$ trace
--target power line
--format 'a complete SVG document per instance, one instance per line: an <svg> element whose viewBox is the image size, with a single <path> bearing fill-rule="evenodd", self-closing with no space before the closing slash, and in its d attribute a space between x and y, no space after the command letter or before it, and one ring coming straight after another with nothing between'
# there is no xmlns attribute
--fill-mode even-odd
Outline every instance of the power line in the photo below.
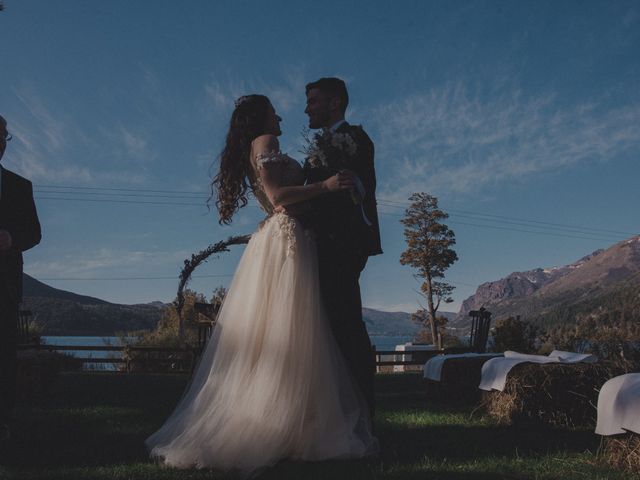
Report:
<svg viewBox="0 0 640 480"><path fill-rule="evenodd" d="M47 278L39 278L40 281L122 281L133 280L137 281L142 280L179 280L179 275L173 276L140 277L95 277L91 278L83 277L74 278L70 277L64 278L65 277ZM190 277L192 278L213 278L232 277L234 274L211 274L209 275L196 275Z"/></svg>
<svg viewBox="0 0 640 480"><path fill-rule="evenodd" d="M624 240L624 238L610 236L606 238L590 237L586 236L572 235L566 233L542 231L520 229L516 228L497 226L498 225L479 224L454 220L447 222L453 225L459 225L470 226L480 228L493 229L523 233L570 238L599 241L606 240L613 240L617 241ZM392 216L402 218L405 216L399 214L387 212L377 212L381 215Z"/></svg>
<svg viewBox="0 0 640 480"><path fill-rule="evenodd" d="M77 201L83 201L97 203L110 203L133 204L160 205L183 206L206 206L206 203L187 203L169 202L147 201L124 200L108 199L100 199L78 198L52 197L40 196L36 196L35 199L54 200Z"/></svg>
<svg viewBox="0 0 640 480"><path fill-rule="evenodd" d="M153 198L189 199L208 198L203 195L195 196L182 196L153 193L146 194L132 193L121 193L99 192L92 191L90 192L85 192L67 191L69 192L50 190L38 190L33 191L36 193L74 195L95 196L118 197L130 197Z"/></svg>
<svg viewBox="0 0 640 480"><path fill-rule="evenodd" d="M525 233L531 233L541 235L590 240L609 240L618 241L623 240L627 237L621 237L614 235L608 235L595 232L571 230L565 233L544 231L528 230L492 225L471 223L453 220L449 223L454 224L470 226L481 228L495 229ZM130 200L108 199L58 197L37 196L36 199L58 200L69 201L81 201L99 203L133 204L150 205L179 206L206 206L205 202L201 203L185 202L170 202L146 200ZM525 223L517 222L502 221L502 223L537 228L533 225L529 225ZM403 219L403 215L389 212L379 212L380 215L394 216ZM457 215L466 218L481 220L469 215ZM568 233L584 233L591 236L572 235ZM496 222L495 220L486 220ZM555 227L557 229L562 227Z"/></svg>
<svg viewBox="0 0 640 480"><path fill-rule="evenodd" d="M205 192L175 190L135 189L126 188L40 185L35 185L39 189L64 189L60 191L44 190L36 190L36 193L45 193L45 196L38 195L36 199L66 201L80 201L96 203L135 204L146 205L177 206L205 206L207 202L198 203L191 201L204 196ZM497 225L472 223L453 220L451 223L476 227L560 237L593 240L622 240L635 233L541 221L529 219L462 210L450 209L452 216L487 222L499 223ZM382 198L377 204L385 207L395 209L399 208L406 209L410 204ZM533 228L548 227L558 231L525 230L516 228L510 228L503 225L512 225ZM380 212L380 215L395 216L402 219L403 215L387 212ZM183 201L157 201L158 197ZM124 196L128 199L115 198ZM97 196L111 198L94 198ZM90 194L93 198L85 198ZM57 195L71 195L62 197ZM617 236L624 234L624 238Z"/></svg>
<svg viewBox="0 0 640 480"><path fill-rule="evenodd" d="M106 199L97 199L57 197L36 196L36 200L81 201L96 203L133 204L148 205L171 206L192 206L205 207L206 203L169 202L157 201L128 200ZM471 226L479 228L492 229L549 236L599 241L606 240L611 240L618 241L626 239L624 238L611 236L604 238L600 238L567 234L555 232L528 230L490 225L475 224L467 222L452 221L449 223L460 225ZM387 212L379 212L379 215L393 216L402 219L403 215ZM256 206L249 206L255 208L260 208Z"/></svg>
<svg viewBox="0 0 640 480"><path fill-rule="evenodd" d="M186 194L193 195L202 195L207 193L205 192L186 191L166 190L141 189L139 188L133 189L123 188L101 187L70 186L42 185L36 184L35 183L34 188L56 188L60 189L83 190L102 190L111 191L134 192L164 193Z"/></svg>
<svg viewBox="0 0 640 480"><path fill-rule="evenodd" d="M466 215L486 217L537 224L545 226L552 226L566 229L587 230L595 232L600 232L613 233L623 235L637 235L637 233L596 228L556 223L513 217L462 210L447 209L447 211L460 216ZM378 203L391 208L407 208L410 204L401 204L398 202L384 200L378 202Z"/></svg>

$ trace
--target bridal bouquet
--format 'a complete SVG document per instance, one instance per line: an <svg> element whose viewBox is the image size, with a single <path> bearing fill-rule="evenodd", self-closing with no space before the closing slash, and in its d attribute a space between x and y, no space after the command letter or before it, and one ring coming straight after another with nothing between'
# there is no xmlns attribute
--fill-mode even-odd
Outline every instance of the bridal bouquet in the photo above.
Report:
<svg viewBox="0 0 640 480"><path fill-rule="evenodd" d="M349 133L325 132L319 132L313 135L312 139L308 139L308 130L307 134L303 133L306 142L306 146L303 151L311 168L332 168L339 169L346 168L345 157L352 157L356 155L357 151L357 144ZM329 159L337 160L337 165L331 164ZM332 160L331 163L336 163Z"/></svg>
<svg viewBox="0 0 640 480"><path fill-rule="evenodd" d="M339 171L343 169L348 169L351 163L349 160L357 155L358 145L349 133L342 133L326 131L315 133L311 139L309 137L309 130L304 130L303 135L306 145L302 152L306 158L305 168L325 168L331 170ZM362 203L365 192L360 179L356 177L356 188L351 191L351 197L355 205Z"/></svg>

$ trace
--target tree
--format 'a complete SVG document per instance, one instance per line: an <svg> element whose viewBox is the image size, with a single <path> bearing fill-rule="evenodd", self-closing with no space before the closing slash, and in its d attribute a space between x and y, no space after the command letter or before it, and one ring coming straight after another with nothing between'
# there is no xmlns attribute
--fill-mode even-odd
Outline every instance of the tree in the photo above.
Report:
<svg viewBox="0 0 640 480"><path fill-rule="evenodd" d="M509 317L497 320L496 324L493 330L493 339L494 337L493 350L496 352L503 352L507 350L513 350L523 353L536 353L536 343L537 339L540 334L539 328L535 325L519 318Z"/></svg>
<svg viewBox="0 0 640 480"><path fill-rule="evenodd" d="M210 302L211 304L216 305L220 305L222 304L227 293L227 289L223 286L218 286L213 290L212 295Z"/></svg>
<svg viewBox="0 0 640 480"><path fill-rule="evenodd" d="M197 327L198 314L194 308L195 303L205 303L206 299L204 295L186 288L183 293L184 299L183 308L179 315L174 304L170 305L164 308L161 318L156 326L153 330L139 332L135 335L136 339L132 344L135 345L148 345L172 347L179 347L185 344L193 346L198 344L198 325Z"/></svg>
<svg viewBox="0 0 640 480"><path fill-rule="evenodd" d="M413 193L409 199L411 204L405 212L405 217L400 221L405 225L404 234L407 244L407 249L401 254L400 261L401 265L410 265L418 270L416 276L424 280L421 286L421 291L427 301L427 318L433 340L438 339L436 313L442 302L449 303L453 301L450 296L455 287L443 281L445 271L459 258L452 247L455 243L455 233L442 222L450 216L439 208L437 198L426 193Z"/></svg>
<svg viewBox="0 0 640 480"><path fill-rule="evenodd" d="M430 325L429 318L429 312L424 309L420 309L411 315L411 320L423 326L423 329L419 330L414 336L413 341L418 343L429 344L436 344L440 338L443 347L462 347L463 343L457 335L447 333L447 329L446 326L448 322L447 317L437 315L435 320L438 337L433 340L431 329L427 327Z"/></svg>

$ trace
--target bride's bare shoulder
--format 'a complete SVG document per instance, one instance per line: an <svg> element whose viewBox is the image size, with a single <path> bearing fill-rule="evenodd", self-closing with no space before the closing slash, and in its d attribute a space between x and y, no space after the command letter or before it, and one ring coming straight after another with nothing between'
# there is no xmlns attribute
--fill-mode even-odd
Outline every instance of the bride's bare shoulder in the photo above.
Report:
<svg viewBox="0 0 640 480"><path fill-rule="evenodd" d="M253 151L257 153L268 152L272 151L277 152L279 149L279 143L278 139L275 135L269 134L266 134L259 136L252 141L252 145Z"/></svg>

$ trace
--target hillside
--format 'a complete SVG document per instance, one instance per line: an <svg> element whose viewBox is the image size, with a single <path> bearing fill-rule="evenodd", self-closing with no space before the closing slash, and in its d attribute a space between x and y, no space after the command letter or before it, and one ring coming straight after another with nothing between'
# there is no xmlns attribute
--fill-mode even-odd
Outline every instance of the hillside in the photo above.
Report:
<svg viewBox="0 0 640 480"><path fill-rule="evenodd" d="M544 269L540 268L524 272L515 272L502 279L480 285L475 294L465 300L453 323L454 326L463 327L468 325L468 312L483 306L492 312L495 318L518 315L545 324L573 321L576 314L589 314L590 309L597 309L618 291L640 287L640 236L636 236L618 243L605 250L599 250L569 265Z"/></svg>
<svg viewBox="0 0 640 480"><path fill-rule="evenodd" d="M154 328L162 315L162 304L155 302L151 304L129 305L114 304L101 299L81 295L49 286L24 273L23 277L24 287L24 298L22 308L33 311L37 324L41 326L43 335L84 336L111 336L120 331L130 331Z"/></svg>
<svg viewBox="0 0 640 480"><path fill-rule="evenodd" d="M79 295L75 293L51 287L25 274L24 279L24 303L23 308L31 310L37 317L37 323L43 327L43 334L48 335L79 336L110 336L120 331L148 330L155 327L161 316L165 304L156 301L148 304L126 305L111 303L97 298ZM413 336L421 327L411 321L409 312L385 312L363 307L363 318L371 335ZM444 312L441 314L453 317L454 313Z"/></svg>
<svg viewBox="0 0 640 480"><path fill-rule="evenodd" d="M54 298L61 300L65 300L82 305L106 305L110 303L94 297L79 295L75 293L55 288L45 284L26 274L23 274L23 293L25 297Z"/></svg>

